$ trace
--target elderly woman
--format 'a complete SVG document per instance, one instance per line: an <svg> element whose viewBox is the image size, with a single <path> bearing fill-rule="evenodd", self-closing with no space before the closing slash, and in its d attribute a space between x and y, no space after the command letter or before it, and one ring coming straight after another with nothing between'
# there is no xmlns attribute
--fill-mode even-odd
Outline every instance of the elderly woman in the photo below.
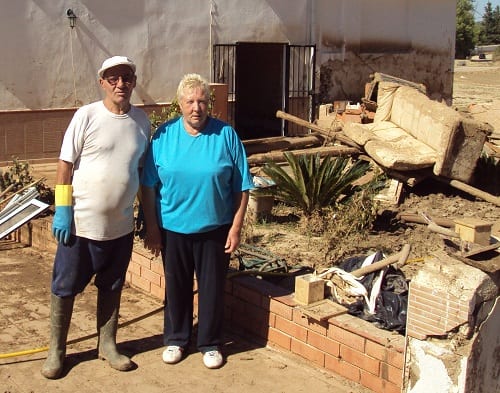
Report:
<svg viewBox="0 0 500 393"><path fill-rule="evenodd" d="M190 343L193 324L193 278L196 273L199 294L197 348L202 353L205 366L209 368L220 368L224 362L221 354L225 281L231 253L238 248L250 190L253 186L244 148L234 129L229 125L208 115L210 91L208 81L196 74L188 74L183 77L178 87L177 96L182 116L167 122L158 128L152 140L142 175L141 186L146 227L145 246L156 255L162 254L166 280L166 301L164 317L164 340L166 347L163 353L163 362L173 364L181 360Z"/></svg>

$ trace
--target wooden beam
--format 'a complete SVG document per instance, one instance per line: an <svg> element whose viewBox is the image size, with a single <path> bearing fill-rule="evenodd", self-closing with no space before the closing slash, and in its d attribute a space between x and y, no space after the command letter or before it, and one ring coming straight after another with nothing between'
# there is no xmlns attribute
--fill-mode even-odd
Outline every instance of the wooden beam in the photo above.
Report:
<svg viewBox="0 0 500 393"><path fill-rule="evenodd" d="M498 197L471 186L467 184L457 180L453 180L435 176L436 179L441 182L449 185L460 190L470 194L471 195L477 197L486 201L494 204L500 207L500 197Z"/></svg>
<svg viewBox="0 0 500 393"><path fill-rule="evenodd" d="M296 155L307 154L314 154L319 153L321 157L328 156L342 156L355 155L359 153L359 150L355 148L342 146L327 146L323 147L313 148L294 150L290 152ZM252 166L262 165L268 162L286 162L284 152L278 151L280 152L271 152L253 155L247 158L249 165Z"/></svg>
<svg viewBox="0 0 500 393"><path fill-rule="evenodd" d="M294 116L282 111L278 110L276 113L276 117L286 120L318 132L323 135L327 138L333 140L337 140L349 146L362 150L362 147L352 140L345 135L340 133L341 130L336 131L334 130L328 130Z"/></svg>

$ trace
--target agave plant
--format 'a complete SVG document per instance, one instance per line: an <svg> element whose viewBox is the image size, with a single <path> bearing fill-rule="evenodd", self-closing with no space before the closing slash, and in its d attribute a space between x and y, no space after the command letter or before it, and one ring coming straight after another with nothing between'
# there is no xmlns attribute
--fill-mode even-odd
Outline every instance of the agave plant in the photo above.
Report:
<svg viewBox="0 0 500 393"><path fill-rule="evenodd" d="M365 174L371 165L367 161L358 160L353 162L349 157L338 157L332 158L328 156L322 159L319 154L295 155L289 152L283 153L290 168L290 174L274 162L267 163L262 170L276 183L274 194L276 198L300 209L306 217L316 212L320 212L324 207L347 201L358 188L352 184Z"/></svg>

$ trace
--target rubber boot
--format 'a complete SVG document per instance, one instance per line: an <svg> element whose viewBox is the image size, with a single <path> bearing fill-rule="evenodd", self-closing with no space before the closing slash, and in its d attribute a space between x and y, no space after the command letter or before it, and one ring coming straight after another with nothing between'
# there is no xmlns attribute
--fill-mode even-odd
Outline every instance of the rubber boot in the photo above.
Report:
<svg viewBox="0 0 500 393"><path fill-rule="evenodd" d="M74 297L61 298L51 293L50 324L51 322L51 336L47 358L42 368L41 373L43 376L49 379L57 379L61 377L63 370L64 360L66 353L66 342L72 314L74 301Z"/></svg>
<svg viewBox="0 0 500 393"><path fill-rule="evenodd" d="M121 295L121 291L103 291L99 290L97 302L97 321L98 343L98 349L99 357L108 361L111 367L120 371L127 371L132 369L134 365L132 361L126 356L119 353L116 344L116 338L118 322L118 317Z"/></svg>

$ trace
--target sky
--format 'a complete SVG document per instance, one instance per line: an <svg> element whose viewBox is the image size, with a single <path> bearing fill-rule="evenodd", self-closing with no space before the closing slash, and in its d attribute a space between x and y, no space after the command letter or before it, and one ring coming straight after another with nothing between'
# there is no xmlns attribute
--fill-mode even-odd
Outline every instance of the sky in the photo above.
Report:
<svg viewBox="0 0 500 393"><path fill-rule="evenodd" d="M481 20L484 13L484 10L488 0L474 0L476 1L474 2L476 11L475 15L475 19L477 20ZM498 5L500 5L500 0L489 0L491 2L493 10Z"/></svg>

